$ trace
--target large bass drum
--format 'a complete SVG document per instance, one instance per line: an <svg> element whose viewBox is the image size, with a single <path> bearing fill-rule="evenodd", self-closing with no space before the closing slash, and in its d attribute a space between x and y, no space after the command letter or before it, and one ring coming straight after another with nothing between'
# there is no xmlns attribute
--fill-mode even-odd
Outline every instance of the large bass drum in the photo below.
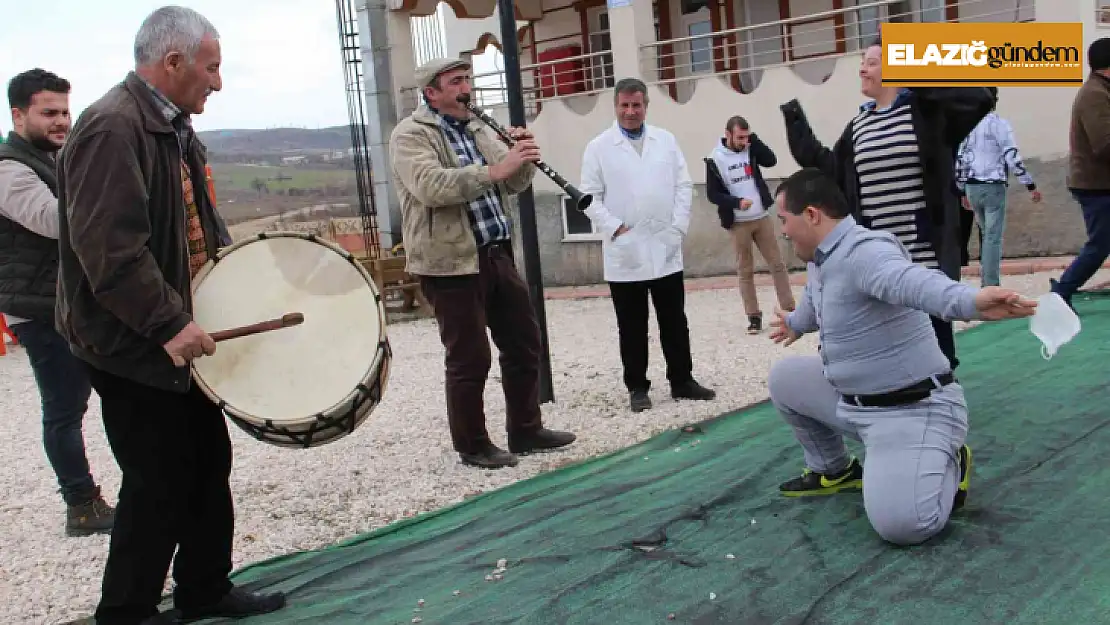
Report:
<svg viewBox="0 0 1110 625"><path fill-rule="evenodd" d="M198 272L193 289L194 320L208 332L244 326L298 311L305 316L302 324L220 342L214 355L193 360L191 375L202 391L220 406L229 419L257 440L283 447L308 448L323 445L350 434L367 419L380 402L388 381L392 353L386 332L386 308L371 276L348 251L315 235L291 232L263 233L228 246Z"/></svg>

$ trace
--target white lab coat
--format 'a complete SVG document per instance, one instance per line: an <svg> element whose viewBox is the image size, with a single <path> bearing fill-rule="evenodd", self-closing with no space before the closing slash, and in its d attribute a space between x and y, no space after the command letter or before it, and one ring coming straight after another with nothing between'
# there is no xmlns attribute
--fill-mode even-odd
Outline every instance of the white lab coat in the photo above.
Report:
<svg viewBox="0 0 1110 625"><path fill-rule="evenodd" d="M584 151L579 190L593 195L593 202L585 212L603 235L604 280L616 282L647 281L683 270L682 242L689 228L692 199L692 183L684 157L673 134L661 128L645 124L642 157L615 123L589 142ZM613 240L612 235L624 223L630 230Z"/></svg>

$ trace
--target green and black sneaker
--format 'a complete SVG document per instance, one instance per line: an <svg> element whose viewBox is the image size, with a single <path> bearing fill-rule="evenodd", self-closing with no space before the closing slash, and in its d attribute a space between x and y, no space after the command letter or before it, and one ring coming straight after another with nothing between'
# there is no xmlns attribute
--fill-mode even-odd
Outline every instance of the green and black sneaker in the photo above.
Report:
<svg viewBox="0 0 1110 625"><path fill-rule="evenodd" d="M961 472L961 476L954 502L954 509L959 509L964 506L967 496L969 488L972 466L972 453L970 447L965 444L958 450L958 455Z"/></svg>
<svg viewBox="0 0 1110 625"><path fill-rule="evenodd" d="M825 495L832 494L845 490L862 490L863 478L863 468L858 459L853 457L848 466L841 473L834 475L828 475L815 472L807 468L801 476L780 484L780 491L785 496L795 497Z"/></svg>

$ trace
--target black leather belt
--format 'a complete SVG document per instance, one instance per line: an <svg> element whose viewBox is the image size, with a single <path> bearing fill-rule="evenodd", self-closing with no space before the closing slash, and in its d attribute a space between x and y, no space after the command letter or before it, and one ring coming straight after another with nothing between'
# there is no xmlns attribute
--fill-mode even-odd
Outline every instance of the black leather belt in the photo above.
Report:
<svg viewBox="0 0 1110 625"><path fill-rule="evenodd" d="M506 240L500 240L480 245L478 251L488 253L509 252L509 242Z"/></svg>
<svg viewBox="0 0 1110 625"><path fill-rule="evenodd" d="M886 393L867 395L843 395L844 402L863 407L890 407L911 404L922 400L930 396L933 390L941 388L956 381L955 376L951 373L945 373L921 381L907 387Z"/></svg>

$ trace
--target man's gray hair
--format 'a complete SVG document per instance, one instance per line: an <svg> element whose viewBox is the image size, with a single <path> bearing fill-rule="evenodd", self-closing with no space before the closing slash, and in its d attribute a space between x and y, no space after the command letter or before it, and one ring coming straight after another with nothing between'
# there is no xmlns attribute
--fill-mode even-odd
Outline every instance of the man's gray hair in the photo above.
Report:
<svg viewBox="0 0 1110 625"><path fill-rule="evenodd" d="M159 8L149 15L142 23L136 36L134 46L134 57L137 65L142 66L159 61L172 51L181 52L189 63L193 61L202 40L206 37L219 38L218 32L209 20L192 9L172 5Z"/></svg>
<svg viewBox="0 0 1110 625"><path fill-rule="evenodd" d="M631 78L623 78L617 82L614 91L614 103L619 99L619 94L633 95L637 93L643 94L643 100L646 105L649 101L649 97L646 84L641 79Z"/></svg>

